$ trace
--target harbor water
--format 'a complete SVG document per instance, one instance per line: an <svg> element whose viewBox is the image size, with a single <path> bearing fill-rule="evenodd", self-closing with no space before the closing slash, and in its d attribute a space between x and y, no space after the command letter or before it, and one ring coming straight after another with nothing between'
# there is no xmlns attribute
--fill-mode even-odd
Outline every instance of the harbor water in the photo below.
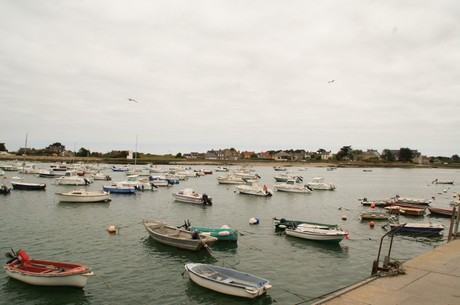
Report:
<svg viewBox="0 0 460 305"><path fill-rule="evenodd" d="M111 194L111 203L58 203L54 193L77 189L100 190L107 181L97 181L85 187L53 185L54 179L39 178L33 175L25 175L25 182L47 182L46 191L26 191L12 190L10 194L0 196L1 217L0 242L3 254L11 249L24 249L32 258L79 263L91 267L94 273L84 289L36 287L8 278L4 272L0 279L0 304L273 304L296 304L352 284L369 276L379 247L380 239L386 231L382 227L386 222L378 221L372 229L367 221L360 221L359 212L370 208L360 205L360 198L379 199L389 198L397 194L405 197L434 198L430 206L447 208L454 195L460 193L460 186L454 185L431 184L434 179L460 181L460 171L456 169L425 169L373 168L370 172L357 168L339 168L334 170L318 167L309 167L303 172L294 167L289 169L303 176L304 183L321 176L338 187L335 191L314 191L310 194L298 194L275 192L273 196L264 198L235 193L235 186L218 184L216 177L225 173L215 172L213 166L192 166L192 170L202 168L213 170L213 174L189 179L176 185L137 193L133 195ZM233 268L268 279L274 287L267 294L254 300L246 300L217 293L199 286L192 282L184 271L184 264L190 262L209 263ZM219 227L226 224L240 232L238 243L212 244L210 253L204 250L196 253L159 244L150 238L142 223L143 219L160 220L174 226L181 226L186 218L195 226ZM272 217L336 224L349 232L349 238L336 245L323 244L277 234L272 225ZM427 215L423 217L400 217L401 222L425 222L442 223L446 228L440 237L396 236L391 254L393 259L404 262L445 243L450 220ZM171 193L190 187L201 193L205 193L213 199L213 206L204 206L174 201ZM259 184L273 188L277 172L270 166L254 166L254 170L261 178ZM105 169L105 173L111 176L113 181L125 180L126 174ZM108 234L107 229L112 225L119 227L118 234ZM11 177L20 175L16 172L6 172L8 186ZM250 218L259 218L259 225L249 225ZM50 164L37 164L41 168L49 168Z"/></svg>

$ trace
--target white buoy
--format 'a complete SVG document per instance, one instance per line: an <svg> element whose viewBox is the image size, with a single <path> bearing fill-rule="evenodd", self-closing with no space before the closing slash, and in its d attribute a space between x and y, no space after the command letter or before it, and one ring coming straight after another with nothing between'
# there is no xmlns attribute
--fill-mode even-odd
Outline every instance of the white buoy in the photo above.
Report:
<svg viewBox="0 0 460 305"><path fill-rule="evenodd" d="M249 224L253 225L258 224L259 224L259 219L257 218L252 218L249 220Z"/></svg>

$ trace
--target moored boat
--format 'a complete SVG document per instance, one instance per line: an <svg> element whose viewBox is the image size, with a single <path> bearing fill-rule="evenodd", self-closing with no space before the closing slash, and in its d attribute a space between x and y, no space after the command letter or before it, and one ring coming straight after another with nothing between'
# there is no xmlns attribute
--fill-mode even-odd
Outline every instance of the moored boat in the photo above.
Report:
<svg viewBox="0 0 460 305"><path fill-rule="evenodd" d="M316 177L315 179L314 177L312 182L308 182L307 185L310 189L317 190L335 190L336 188L337 187L333 184L324 182L324 178L322 177Z"/></svg>
<svg viewBox="0 0 460 305"><path fill-rule="evenodd" d="M258 185L257 181L253 180L246 180L246 184L236 186L236 190L238 193L257 196L268 197L272 196L273 192L274 191L270 190L265 184L262 188Z"/></svg>
<svg viewBox="0 0 460 305"><path fill-rule="evenodd" d="M275 230L284 230L287 228L291 227L295 227L301 224L306 224L323 228L330 229L339 228L337 224L329 224L313 222L301 220L291 220L283 218L277 219L279 218L274 217L272 220L273 225L275 226Z"/></svg>
<svg viewBox="0 0 460 305"><path fill-rule="evenodd" d="M274 185L274 189L277 191L283 192L298 193L302 193L306 194L311 193L310 189L307 185L297 184L295 180L294 179L290 179L286 181L287 182L276 184Z"/></svg>
<svg viewBox="0 0 460 305"><path fill-rule="evenodd" d="M236 242L238 239L238 231L235 229L233 229L226 225L224 225L219 228L202 227L198 226L192 226L189 220L187 219L181 227L178 227L190 231L199 231L197 232L203 235L208 235L214 237L218 239L218 241L232 241Z"/></svg>
<svg viewBox="0 0 460 305"><path fill-rule="evenodd" d="M387 212L369 211L361 211L360 214L361 220L388 220L391 216L392 215Z"/></svg>
<svg viewBox="0 0 460 305"><path fill-rule="evenodd" d="M430 213L431 214L435 216L448 217L452 217L453 213L453 209L448 209L431 207L427 207Z"/></svg>
<svg viewBox="0 0 460 305"><path fill-rule="evenodd" d="M12 188L16 190L45 190L46 188L46 184L44 183L32 183L20 181L11 181Z"/></svg>
<svg viewBox="0 0 460 305"><path fill-rule="evenodd" d="M440 233L444 230L444 226L441 224L431 223L401 223L397 220L392 220L390 219L389 225L391 229L393 229L397 227L401 227L398 232L405 233L427 233L431 234L436 233Z"/></svg>
<svg viewBox="0 0 460 305"><path fill-rule="evenodd" d="M131 194L135 193L136 189L134 186L124 186L120 184L116 183L114 183L110 185L105 185L101 188L105 191L110 193L127 194Z"/></svg>
<svg viewBox="0 0 460 305"><path fill-rule="evenodd" d="M300 238L315 241L329 242L336 243L340 243L348 233L337 227L333 228L325 226L308 224L309 223L304 223L298 225L294 227L287 227L285 230L286 235Z"/></svg>
<svg viewBox="0 0 460 305"><path fill-rule="evenodd" d="M425 212L426 208L407 207L403 207L395 205L391 206L389 206L385 207L386 210L393 214L400 214L414 216L423 216Z"/></svg>
<svg viewBox="0 0 460 305"><path fill-rule="evenodd" d="M399 204L403 203L404 204L410 204L425 205L429 205L431 202L431 200L429 199L416 198L408 197L401 197L398 195L396 195L395 198L394 202L399 205Z"/></svg>
<svg viewBox="0 0 460 305"><path fill-rule="evenodd" d="M144 220L143 223L151 238L156 241L160 243L179 248L193 251L197 251L206 247L212 244L217 241L217 238L210 236L202 235L197 232L193 232L183 229L167 225L166 223L158 221L152 220Z"/></svg>
<svg viewBox="0 0 460 305"><path fill-rule="evenodd" d="M244 184L245 182L243 178L236 176L230 173L230 174L219 176L217 178L219 184L232 184L237 185Z"/></svg>
<svg viewBox="0 0 460 305"><path fill-rule="evenodd" d="M18 253L13 253L13 257L4 267L6 274L12 278L32 285L45 286L65 286L82 288L86 285L88 276L92 275L93 273L89 267L80 264L33 259L30 259L27 253L23 249L16 252Z"/></svg>
<svg viewBox="0 0 460 305"><path fill-rule="evenodd" d="M0 184L0 194L5 194L5 195L10 193L11 192L11 188L8 187L8 186L4 184Z"/></svg>
<svg viewBox="0 0 460 305"><path fill-rule="evenodd" d="M453 186L454 182L453 180L440 180L436 179L431 183L436 184L452 184Z"/></svg>
<svg viewBox="0 0 460 305"><path fill-rule="evenodd" d="M111 201L110 194L105 191L95 192L81 189L79 190L74 190L70 192L60 193L55 194L59 202L82 203L106 202Z"/></svg>
<svg viewBox="0 0 460 305"><path fill-rule="evenodd" d="M206 194L205 193L201 194L198 193L194 190L190 188L187 188L172 194L173 198L177 201L181 202L208 205L212 205L212 198Z"/></svg>
<svg viewBox="0 0 460 305"><path fill-rule="evenodd" d="M192 281L201 286L220 293L252 299L266 293L272 286L268 280L246 273L238 271L234 269L226 268L208 264L193 263L189 263L184 266Z"/></svg>

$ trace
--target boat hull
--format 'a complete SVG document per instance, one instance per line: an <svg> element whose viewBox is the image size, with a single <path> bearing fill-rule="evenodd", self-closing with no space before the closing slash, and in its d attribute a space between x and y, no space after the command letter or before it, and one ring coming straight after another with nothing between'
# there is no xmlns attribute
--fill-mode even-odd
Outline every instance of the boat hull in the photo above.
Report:
<svg viewBox="0 0 460 305"><path fill-rule="evenodd" d="M184 266L189 275L191 280L197 284L205 288L221 293L234 296L253 299L266 293L271 287L269 281L255 276L233 270L227 272L235 276L231 278L225 277L225 274L216 272L208 277L200 274L195 270L200 264L195 264L191 263ZM217 271L228 270L227 268L219 267ZM245 281L244 276L249 280L254 279L254 282ZM209 272L213 272L212 268Z"/></svg>
<svg viewBox="0 0 460 305"><path fill-rule="evenodd" d="M346 234L345 232L341 232L336 234L324 234L316 232L310 232L298 231L294 229L292 229L286 228L286 235L290 236L304 239L308 240L326 242L336 243L340 243L344 238Z"/></svg>
<svg viewBox="0 0 460 305"><path fill-rule="evenodd" d="M18 190L45 190L46 188L46 184L36 183L15 182L14 182L13 181L11 182L13 189Z"/></svg>
<svg viewBox="0 0 460 305"><path fill-rule="evenodd" d="M197 239L194 239L190 231L180 229L169 226L162 222L154 221L144 220L144 225L150 236L154 240L160 243L174 247L179 248L186 250L193 251L197 251L215 242L218 239L210 236L203 236Z"/></svg>
<svg viewBox="0 0 460 305"><path fill-rule="evenodd" d="M93 194L89 193L76 194L68 193L56 193L56 197L60 202L77 203L88 203L107 202L111 201L110 196L110 194L106 192L102 193Z"/></svg>
<svg viewBox="0 0 460 305"><path fill-rule="evenodd" d="M91 268L82 265L36 260L29 260L26 265L20 266L13 263L9 264L4 267L6 274L13 279L32 285L43 286L64 286L82 288L86 285L88 276L92 275Z"/></svg>
<svg viewBox="0 0 460 305"><path fill-rule="evenodd" d="M215 228L199 227L193 226L189 228L191 231L196 230L201 234L205 235L209 235L218 239L218 241L227 241L236 242L238 239L238 231L230 228Z"/></svg>

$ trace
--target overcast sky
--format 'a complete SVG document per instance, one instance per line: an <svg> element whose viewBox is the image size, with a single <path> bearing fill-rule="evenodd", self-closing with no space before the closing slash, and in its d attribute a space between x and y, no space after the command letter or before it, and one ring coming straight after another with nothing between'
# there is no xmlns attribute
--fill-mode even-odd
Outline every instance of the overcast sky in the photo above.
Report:
<svg viewBox="0 0 460 305"><path fill-rule="evenodd" d="M0 139L11 152L24 146L27 133L28 147L43 148L58 141L71 150L83 147L91 151L136 150L156 154L202 152L212 149L234 148L238 150L262 151L294 148L315 151L321 148L337 152L342 146L351 145L354 150L414 148L429 156L451 156L460 152L460 0L442 1L302 0L296 1L250 0L157 1L153 0L70 0L66 1L0 0L0 105L2 109Z"/></svg>

